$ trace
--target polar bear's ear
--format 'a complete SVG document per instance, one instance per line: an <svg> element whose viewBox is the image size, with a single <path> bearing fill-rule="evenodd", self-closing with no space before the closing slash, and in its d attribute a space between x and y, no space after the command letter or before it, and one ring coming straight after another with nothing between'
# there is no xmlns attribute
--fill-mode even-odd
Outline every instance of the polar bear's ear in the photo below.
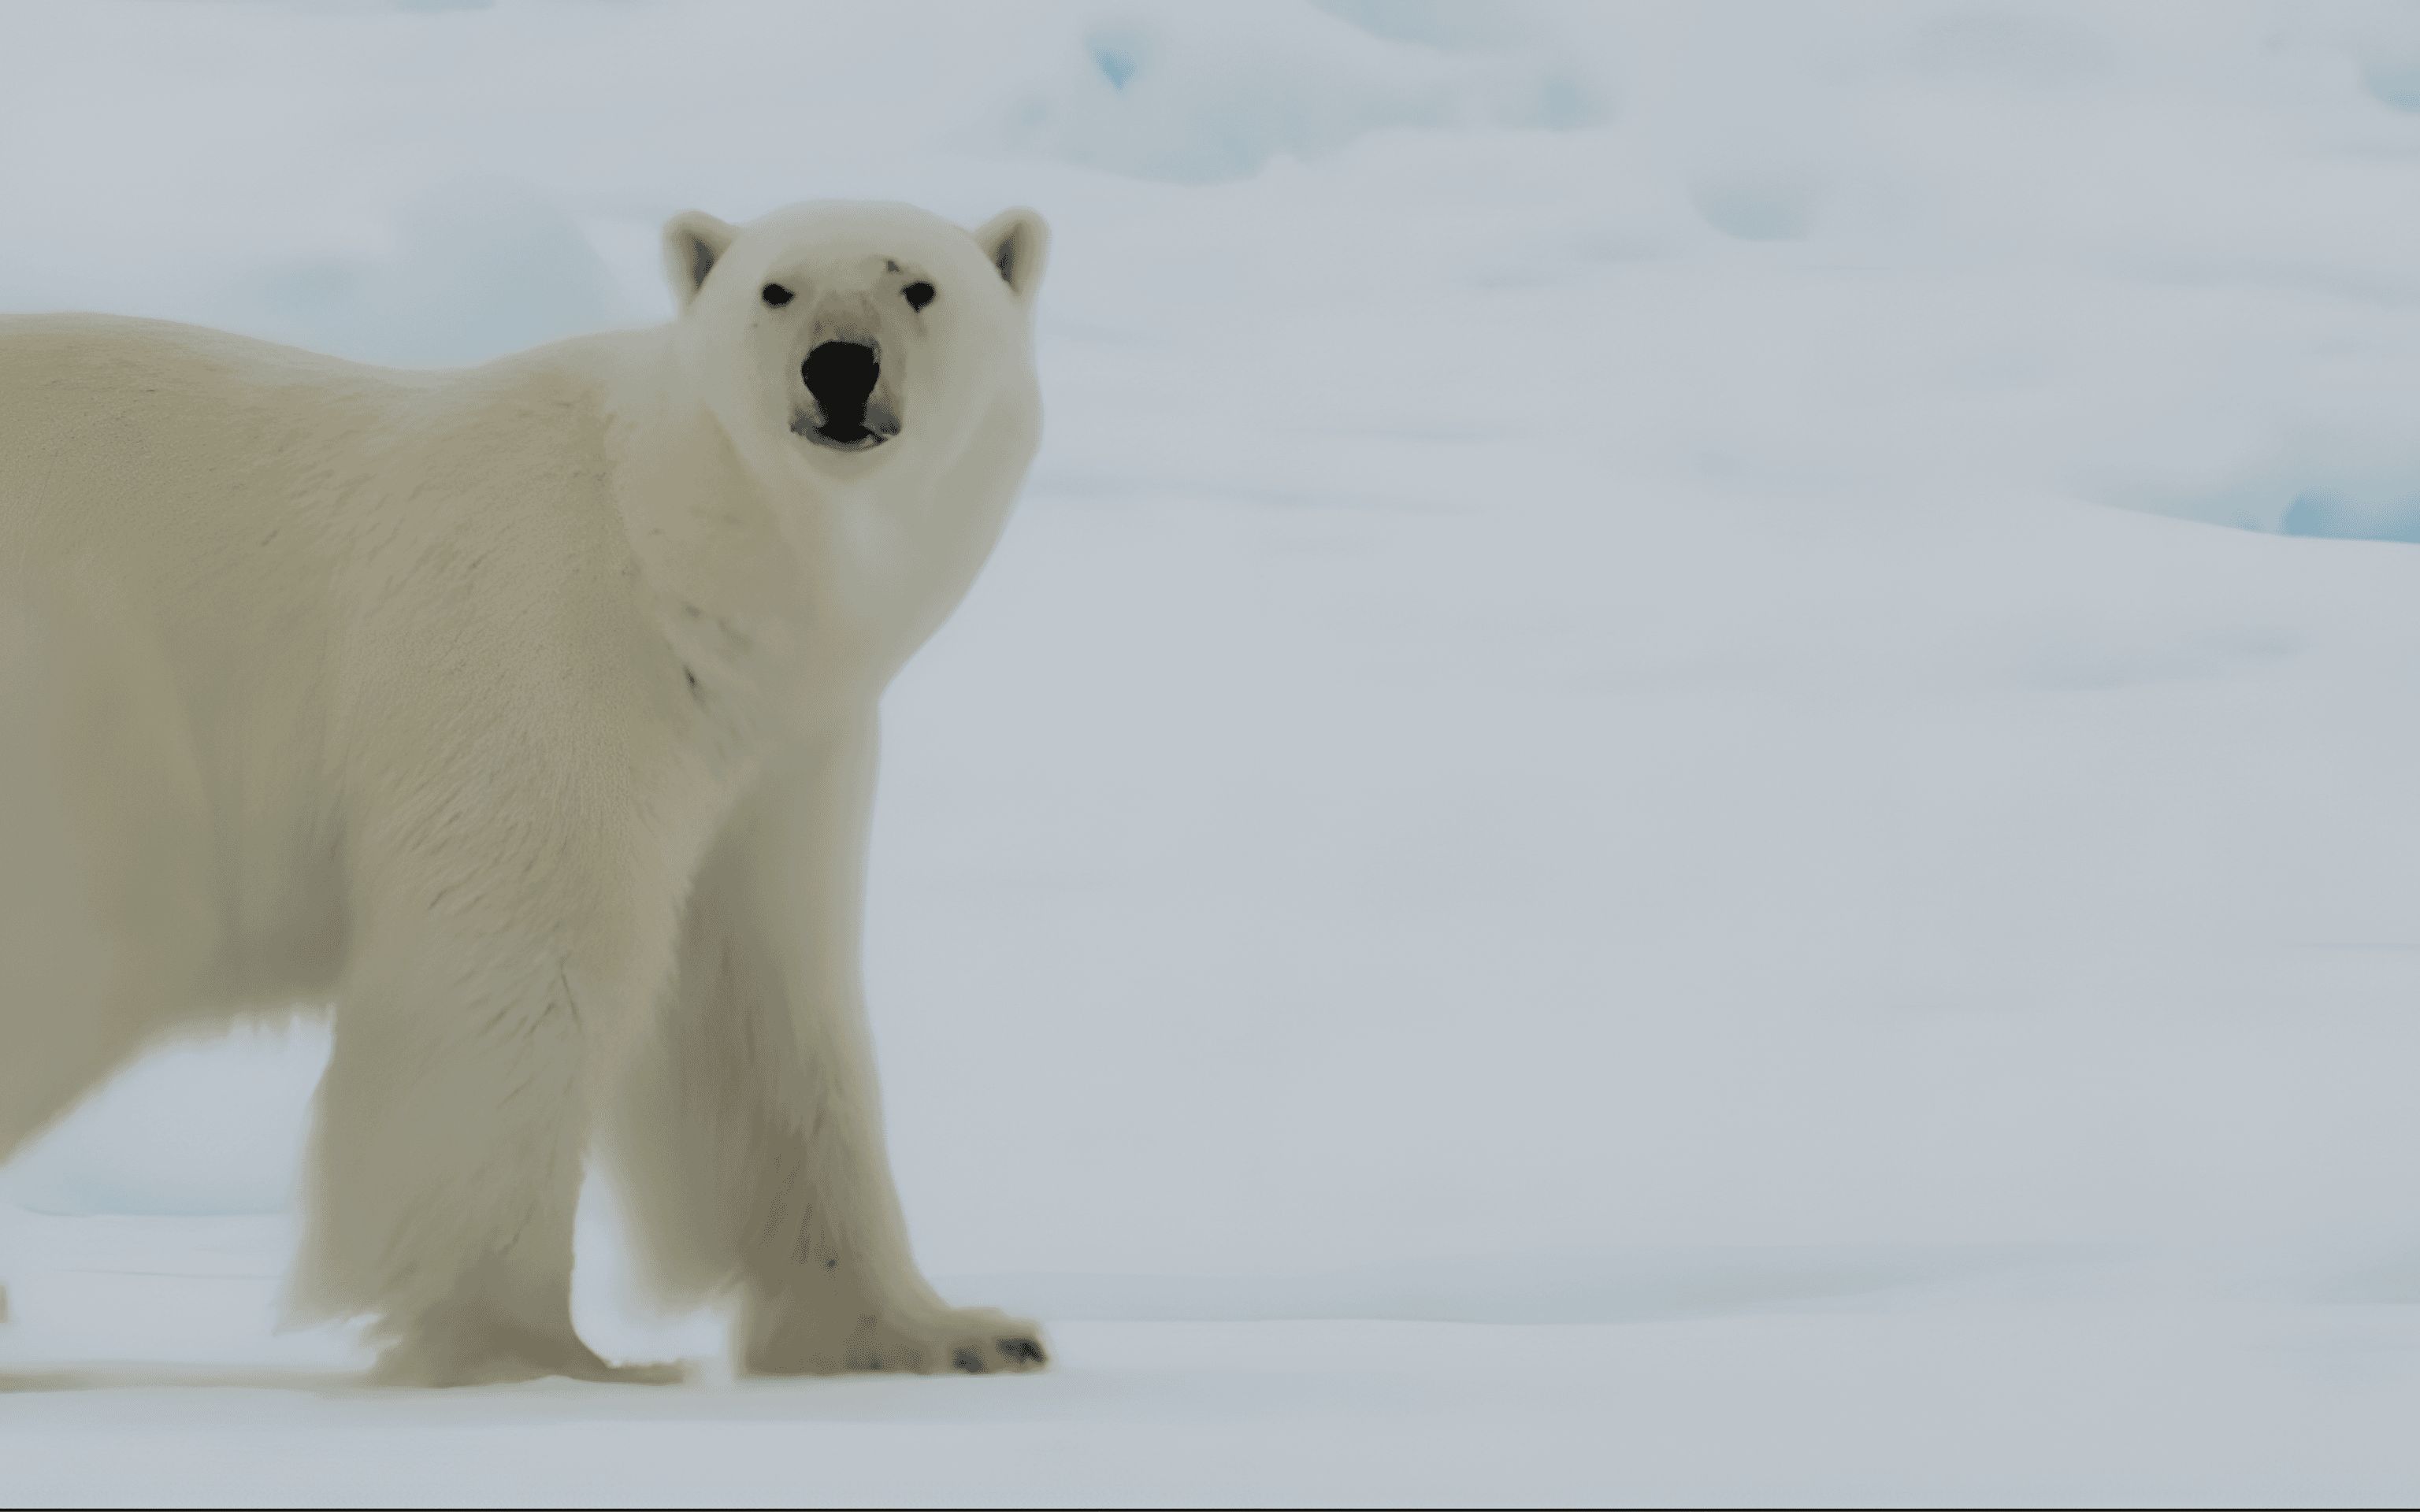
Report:
<svg viewBox="0 0 2420 1512"><path fill-rule="evenodd" d="M664 228L663 242L666 272L679 308L685 312L715 265L737 236L737 228L710 215L698 211L688 211L675 217Z"/></svg>
<svg viewBox="0 0 2420 1512"><path fill-rule="evenodd" d="M1046 268L1049 232L1043 219L1032 209L1020 208L1001 212L973 234L978 243L1020 301L1030 301Z"/></svg>

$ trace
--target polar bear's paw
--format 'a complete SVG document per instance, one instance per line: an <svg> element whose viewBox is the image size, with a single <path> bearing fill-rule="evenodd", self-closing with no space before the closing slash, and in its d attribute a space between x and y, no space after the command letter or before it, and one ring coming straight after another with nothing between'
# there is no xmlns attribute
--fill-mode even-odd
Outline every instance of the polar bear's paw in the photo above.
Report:
<svg viewBox="0 0 2420 1512"><path fill-rule="evenodd" d="M587 1381L648 1384L675 1384L687 1379L687 1369L678 1364L611 1365L573 1335L551 1335L508 1327L483 1327L458 1320L428 1321L410 1329L381 1353L369 1377L376 1385L431 1388L504 1384L557 1377Z"/></svg>
<svg viewBox="0 0 2420 1512"><path fill-rule="evenodd" d="M746 1374L769 1376L829 1375L855 1372L950 1373L984 1374L1030 1372L1047 1366L1050 1355L1038 1324L985 1308L935 1308L894 1314L859 1313L819 1318L790 1318L760 1331L747 1342L741 1364Z"/></svg>

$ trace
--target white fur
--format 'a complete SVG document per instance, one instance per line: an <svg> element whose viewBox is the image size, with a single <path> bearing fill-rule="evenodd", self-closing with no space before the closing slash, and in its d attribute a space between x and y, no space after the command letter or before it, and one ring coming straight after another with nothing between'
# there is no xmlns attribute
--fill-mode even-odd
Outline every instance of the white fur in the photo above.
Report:
<svg viewBox="0 0 2420 1512"><path fill-rule="evenodd" d="M566 341L469 371L381 371L194 328L96 316L0 318L0 1161L151 1041L247 1011L333 1001L335 1050L319 1091L297 1301L305 1316L373 1316L388 1378L427 1383L615 1373L577 1339L568 1312L573 1204L592 1135L604 1137L659 1276L681 1294L737 1299L744 1366L763 1372L1030 1367L1042 1358L1032 1324L941 1304L913 1265L885 1158L857 963L878 695L958 601L995 543L1039 440L1029 327L1047 233L1029 211L969 232L904 207L814 204L737 228L690 214L666 228L667 267L683 308L669 326ZM836 332L876 344L897 438L864 452L835 451L792 424L820 412L800 374L808 347ZM899 292L920 279L938 292L921 314Z"/></svg>

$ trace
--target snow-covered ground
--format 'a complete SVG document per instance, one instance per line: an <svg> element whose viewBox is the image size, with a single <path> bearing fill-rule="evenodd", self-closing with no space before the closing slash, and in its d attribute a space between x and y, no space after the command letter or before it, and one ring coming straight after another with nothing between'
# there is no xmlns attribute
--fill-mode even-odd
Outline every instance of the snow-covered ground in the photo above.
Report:
<svg viewBox="0 0 2420 1512"><path fill-rule="evenodd" d="M1292 1312L1303 1290L1162 1282L1092 1288L993 1278L984 1293L1058 1309L1059 1366L1027 1378L737 1382L711 1367L678 1388L549 1385L409 1397L360 1388L350 1354L320 1335L262 1342L285 1226L275 1220L86 1219L34 1225L21 1247L45 1314L0 1373L0 1500L25 1504L2407 1504L2420 1467L2406 1389L2420 1326L2412 1307L2348 1297L2329 1308L2278 1294L2220 1296L2178 1257L1844 1250L1667 1252L1551 1278L1537 1266L1466 1276L1481 1309L1547 1279L1537 1319L1476 1326L1406 1300L1456 1289L1444 1269L1318 1288L1315 1313ZM593 1335L644 1355L697 1353L712 1340L701 1328L644 1335L592 1318Z"/></svg>
<svg viewBox="0 0 2420 1512"><path fill-rule="evenodd" d="M2371 1500L2420 1495L2420 8L2315 4L1137 5L0 7L0 308L93 307L201 320L390 362L465 362L573 330L661 316L655 226L691 204L735 218L805 196L881 194L974 218L1024 200L1057 229L1042 328L1050 433L1025 510L976 595L892 695L870 964L895 1149L919 1247L954 1293L1051 1319L1063 1367L1038 1380L520 1391L427 1403L320 1389L350 1347L267 1326L318 1036L308 1026L155 1057L0 1176L0 1263L20 1316L0 1340L0 1383L107 1388L0 1396L0 1499L1729 1500ZM583 1318L617 1349L705 1354L710 1324L642 1320L622 1295L602 1197L583 1256Z"/></svg>

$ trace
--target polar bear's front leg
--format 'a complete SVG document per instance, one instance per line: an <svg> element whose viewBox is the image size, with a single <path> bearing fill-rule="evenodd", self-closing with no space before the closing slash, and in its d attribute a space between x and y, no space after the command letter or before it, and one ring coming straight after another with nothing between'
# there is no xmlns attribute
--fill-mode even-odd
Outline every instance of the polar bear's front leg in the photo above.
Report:
<svg viewBox="0 0 2420 1512"><path fill-rule="evenodd" d="M679 949L675 997L639 1059L616 1119L616 1150L644 1247L669 1290L695 1299L737 1293L741 1368L758 1374L822 1374L861 1370L994 1372L1035 1369L1047 1360L1037 1325L987 1309L954 1309L939 1299L914 1263L887 1158L860 973L864 864L876 753L872 714L828 747L778 767L733 817L692 890Z"/></svg>
<svg viewBox="0 0 2420 1512"><path fill-rule="evenodd" d="M397 1385L482 1384L558 1375L595 1380L669 1380L663 1369L611 1367L578 1337L570 1316L573 1222L595 1099L594 1072L655 987L630 943L644 931L570 912L567 902L510 898L509 875L485 878L492 896L447 923L417 908L368 920L337 1003L333 1056L318 1094L303 1256L294 1303L304 1316L372 1316L383 1349L376 1377ZM668 955L670 902L658 947Z"/></svg>

